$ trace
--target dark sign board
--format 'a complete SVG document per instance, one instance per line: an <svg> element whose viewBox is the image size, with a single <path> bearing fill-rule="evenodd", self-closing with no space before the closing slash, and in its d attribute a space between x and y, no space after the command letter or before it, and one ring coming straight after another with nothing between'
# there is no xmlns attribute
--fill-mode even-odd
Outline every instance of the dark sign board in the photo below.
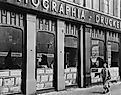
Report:
<svg viewBox="0 0 121 95"><path fill-rule="evenodd" d="M97 25L104 27L107 27L113 29L120 30L121 28L121 20L117 19L118 18L111 17L107 15L94 11L90 10L86 8L81 7L77 5L70 4L66 2L58 0L0 0L0 1L4 2L8 2L8 3L20 6L25 8L32 9L42 12L48 13L53 15L60 16L65 18L69 18L75 20L76 20L87 23Z"/></svg>

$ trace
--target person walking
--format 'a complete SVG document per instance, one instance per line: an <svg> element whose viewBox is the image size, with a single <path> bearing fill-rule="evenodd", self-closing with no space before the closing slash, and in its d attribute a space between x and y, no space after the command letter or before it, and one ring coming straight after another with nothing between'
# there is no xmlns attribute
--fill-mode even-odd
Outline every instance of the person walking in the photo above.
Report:
<svg viewBox="0 0 121 95"><path fill-rule="evenodd" d="M109 92L110 84L109 86L109 81L111 78L110 72L109 71L107 62L104 62L102 71L101 72L102 79L103 83L103 87L104 91L103 92L104 94Z"/></svg>

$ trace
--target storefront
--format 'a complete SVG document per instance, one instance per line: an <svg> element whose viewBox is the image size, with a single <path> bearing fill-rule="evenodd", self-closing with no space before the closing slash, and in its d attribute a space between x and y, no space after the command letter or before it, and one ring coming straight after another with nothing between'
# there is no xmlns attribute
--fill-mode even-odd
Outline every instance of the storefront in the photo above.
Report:
<svg viewBox="0 0 121 95"><path fill-rule="evenodd" d="M15 1L9 0L4 1L0 1L0 94L17 93L23 93L29 95L37 92L43 92L49 90L63 90L69 87L85 87L93 83L101 82L100 74L104 60L108 61L112 77L112 80L119 80L119 71L120 63L119 56L121 51L119 47L120 43L121 22L119 19L105 15L76 5L70 4L64 1L56 0L57 1L51 0L13 0Z"/></svg>
<svg viewBox="0 0 121 95"><path fill-rule="evenodd" d="M120 45L119 40L119 33L115 32L107 31L105 33L105 30L95 29L96 28L92 29L91 38L91 61L90 59L91 63L91 82L94 83L100 82L102 81L101 78L100 74L101 70L103 67L104 60L105 61L109 62L108 63L108 67L110 68L111 76L112 77L111 80L114 81L120 80L119 79L119 43Z"/></svg>
<svg viewBox="0 0 121 95"><path fill-rule="evenodd" d="M23 14L18 13L11 11L10 11L0 8L0 94L6 93L10 93L14 92L15 93L21 92L21 70L23 62L23 35L24 31L23 18Z"/></svg>

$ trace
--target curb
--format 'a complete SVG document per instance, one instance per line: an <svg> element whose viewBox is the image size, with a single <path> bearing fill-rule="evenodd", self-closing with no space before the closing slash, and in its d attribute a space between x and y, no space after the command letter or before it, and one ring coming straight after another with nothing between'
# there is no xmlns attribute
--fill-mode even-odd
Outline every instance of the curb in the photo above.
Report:
<svg viewBox="0 0 121 95"><path fill-rule="evenodd" d="M63 91L57 91L59 92L56 91L47 93L37 94L38 95L55 95L59 93L63 93L61 94L66 93L73 91L83 91L87 90L98 87L101 87L103 85L97 85L95 86L94 86L86 88L70 88ZM119 82L111 83L109 84L112 85L116 85L121 84L120 80Z"/></svg>

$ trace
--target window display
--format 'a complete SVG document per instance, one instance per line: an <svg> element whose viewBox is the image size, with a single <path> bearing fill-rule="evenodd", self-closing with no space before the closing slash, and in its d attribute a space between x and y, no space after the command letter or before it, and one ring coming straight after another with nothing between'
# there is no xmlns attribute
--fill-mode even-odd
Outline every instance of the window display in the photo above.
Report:
<svg viewBox="0 0 121 95"><path fill-rule="evenodd" d="M101 82L101 75L100 77L101 70L103 66L104 60L105 47L104 42L105 44L105 37L104 39L105 34L104 36L104 31L97 29L93 28L91 32L91 53L90 51L91 55L90 61L91 65L91 68L90 66L91 70L91 83Z"/></svg>
<svg viewBox="0 0 121 95"><path fill-rule="evenodd" d="M53 68L54 70L53 66L55 63L55 38L56 28L55 26L56 24L54 20L52 20L41 18L37 18L37 34L36 38L37 37L36 41L37 49L36 47L37 52L36 50L37 54L36 59L37 75L37 87L36 89L38 90L52 88L53 86Z"/></svg>
<svg viewBox="0 0 121 95"><path fill-rule="evenodd" d="M65 38L65 44L64 53L65 51L64 58L65 58L64 62L65 76L65 82L66 86L69 85L73 85L77 83L76 79L77 77L77 72L78 58L78 27L76 25L68 23L66 23L66 27Z"/></svg>
<svg viewBox="0 0 121 95"><path fill-rule="evenodd" d="M40 30L37 34L37 59L38 65L37 63L38 67L42 67L40 68L44 67L48 68L52 68L53 63L54 59L54 51L55 53L54 48L54 39L55 39L54 35L46 32L42 32Z"/></svg>
<svg viewBox="0 0 121 95"><path fill-rule="evenodd" d="M104 32L100 30L93 29L91 35L91 39L92 37L91 42L91 60L90 58L91 64L91 68L101 68L103 66L104 58Z"/></svg>
<svg viewBox="0 0 121 95"><path fill-rule="evenodd" d="M108 32L107 33L107 39L108 43L107 46L108 50L107 48L107 54L109 67L118 67L119 61L119 55L118 57L119 53L119 34L118 33Z"/></svg>
<svg viewBox="0 0 121 95"><path fill-rule="evenodd" d="M0 47L1 45L0 50L0 69L20 69L22 65L22 30L20 29L15 28L11 27L0 27Z"/></svg>
<svg viewBox="0 0 121 95"><path fill-rule="evenodd" d="M101 80L100 73L103 66L104 61L106 61L107 61L108 65L109 69L110 67L111 76L112 77L111 80L116 80L116 82L119 78L119 72L118 74L119 67L118 69L119 61L119 34L111 31L106 31L105 36L105 40L104 37L104 32L100 30L96 29L93 29L91 33L91 81L92 83L101 82ZM105 60L104 59L105 56Z"/></svg>

